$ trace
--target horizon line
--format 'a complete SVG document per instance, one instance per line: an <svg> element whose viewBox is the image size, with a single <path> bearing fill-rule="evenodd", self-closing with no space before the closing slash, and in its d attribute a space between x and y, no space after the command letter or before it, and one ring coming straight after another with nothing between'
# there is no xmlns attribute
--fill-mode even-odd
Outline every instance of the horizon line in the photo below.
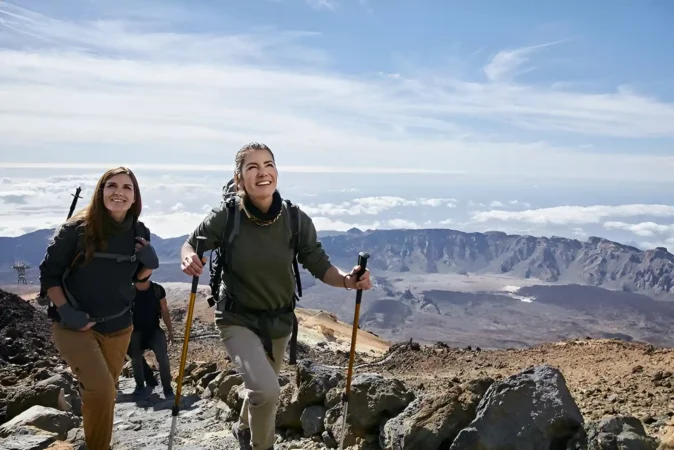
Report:
<svg viewBox="0 0 674 450"><path fill-rule="evenodd" d="M167 170L185 172L194 171L215 172L234 171L234 165L177 164L129 163L46 163L24 162L0 162L0 169L58 169L62 170L71 169L97 169L106 170L114 167L123 166L135 169L158 171ZM279 165L279 170L292 173L359 173L382 174L427 174L460 175L469 174L465 171L417 168L404 168L364 167L328 166Z"/></svg>

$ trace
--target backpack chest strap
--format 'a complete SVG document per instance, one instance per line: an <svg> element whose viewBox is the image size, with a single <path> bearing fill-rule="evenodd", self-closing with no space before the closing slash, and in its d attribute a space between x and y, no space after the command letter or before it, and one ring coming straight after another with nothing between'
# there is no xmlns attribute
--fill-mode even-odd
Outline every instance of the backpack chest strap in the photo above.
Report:
<svg viewBox="0 0 674 450"><path fill-rule="evenodd" d="M135 254L131 255L100 252L94 252L93 257L97 258L110 259L114 260L118 263L125 262L132 262L130 263L136 262L137 258Z"/></svg>

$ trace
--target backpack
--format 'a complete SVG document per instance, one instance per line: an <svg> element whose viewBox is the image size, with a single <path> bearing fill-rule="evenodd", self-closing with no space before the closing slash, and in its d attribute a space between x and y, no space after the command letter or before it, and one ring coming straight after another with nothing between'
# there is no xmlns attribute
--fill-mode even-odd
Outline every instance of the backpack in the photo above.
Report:
<svg viewBox="0 0 674 450"><path fill-rule="evenodd" d="M79 309L79 304L72 294L68 290L65 281L80 260L84 253L84 229L78 225L77 229L77 252L69 267L64 272L61 278L62 281L61 285L67 302L71 304L74 308ZM51 318L58 321L60 318L56 306L49 298L46 290L41 285L37 300L38 304L44 306L48 306L47 315ZM117 263L128 262L132 263L136 261L136 257L135 253L131 255L125 254L118 254L102 252L94 252L92 257L97 258L115 259ZM132 304L121 311L109 316L95 318L91 318L92 322L101 323L122 316L132 309ZM139 221L134 221L133 225L135 232L135 236L146 236L147 229Z"/></svg>
<svg viewBox="0 0 674 450"><path fill-rule="evenodd" d="M227 278L229 266L231 268L231 248L239 231L241 216L240 202L241 198L237 195L233 177L223 186L221 207L229 209L224 233L219 242L219 246L211 251L209 263L209 283L211 294L207 299L209 306L212 307L221 301L225 301L225 311L236 309L253 313L263 318L293 311L293 329L289 347L289 363L293 366L296 362L298 323L297 318L294 312L296 304L302 295L302 287L297 256L299 249L300 227L300 208L285 198L282 204L282 214L285 214L291 229L291 239L290 246L294 249L292 262L292 266L298 292L293 293L293 297L289 306L276 311L268 311L254 310L239 304L234 304L234 299L225 292L225 298L220 301L219 292L223 274ZM256 331L262 340L268 356L274 361L271 349L271 341L264 328ZM225 287L228 284L225 278Z"/></svg>

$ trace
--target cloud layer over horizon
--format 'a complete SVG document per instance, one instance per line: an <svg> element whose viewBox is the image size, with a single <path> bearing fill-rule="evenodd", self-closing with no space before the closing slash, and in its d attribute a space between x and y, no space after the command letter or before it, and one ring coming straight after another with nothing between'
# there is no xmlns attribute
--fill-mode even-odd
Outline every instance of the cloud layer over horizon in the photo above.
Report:
<svg viewBox="0 0 674 450"><path fill-rule="evenodd" d="M582 240L592 236L599 236L644 249L660 246L674 248L674 205L654 203L603 204L544 206L535 198L514 199L504 195L489 201L475 200L458 186L446 191L450 195L434 197L397 186L397 175L377 175L376 183L383 187L377 192L367 186L348 183L348 188L337 188L329 183L323 185L309 174L298 174L279 189L310 216L319 231L346 231L354 227L361 229L396 229L449 228L466 232L504 231L508 233L542 236L562 236ZM82 198L78 203L78 209L87 205L99 174L94 172L52 174L36 177L24 170L10 178L0 169L0 236L17 236L34 230L55 227L63 221L76 188L82 186ZM146 171L139 174L144 204L142 219L155 234L164 238L181 236L190 232L220 200L220 189L226 176L193 174L186 175ZM435 190L431 187L423 187L427 194Z"/></svg>

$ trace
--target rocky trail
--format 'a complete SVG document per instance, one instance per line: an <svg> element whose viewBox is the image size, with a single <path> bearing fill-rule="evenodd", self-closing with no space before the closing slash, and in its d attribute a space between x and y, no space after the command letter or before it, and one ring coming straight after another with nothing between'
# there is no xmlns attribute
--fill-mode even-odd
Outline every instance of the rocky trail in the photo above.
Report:
<svg viewBox="0 0 674 450"><path fill-rule="evenodd" d="M520 449L573 450L674 450L674 350L639 343L614 340L576 339L546 344L527 349L487 351L476 348L454 348L440 343L426 347L410 341L388 346L362 331L368 344L360 349L353 381L344 443L352 449L375 450L495 450ZM0 290L0 448L9 450L86 449L81 428L80 403L75 381L50 341L50 323L43 311L21 298ZM279 379L281 390L277 419L277 449L335 449L341 435L341 397L345 382L348 339L342 334L350 328L321 313L304 311L298 366L284 365ZM218 342L207 309L196 314L192 332L201 339L191 341L174 449L239 449L230 432L246 393L241 379ZM126 365L119 383L112 449L167 449L173 400L164 398L160 384L136 398L130 365ZM183 300L170 300L176 336L181 335L184 318ZM181 342L175 342L170 351L173 375L177 375ZM147 352L148 363L155 365L151 352Z"/></svg>

